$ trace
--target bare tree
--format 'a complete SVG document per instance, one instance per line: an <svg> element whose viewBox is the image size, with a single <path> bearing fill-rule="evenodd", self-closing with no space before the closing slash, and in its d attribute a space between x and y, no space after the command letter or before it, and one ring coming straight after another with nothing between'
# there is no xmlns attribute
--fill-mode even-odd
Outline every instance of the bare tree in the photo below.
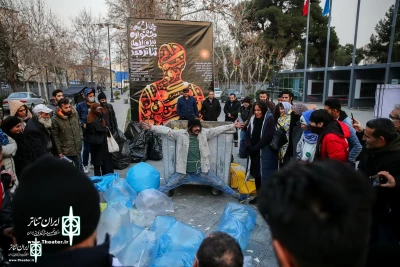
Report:
<svg viewBox="0 0 400 267"><path fill-rule="evenodd" d="M75 40L81 53L82 59L87 59L90 63L90 73L91 81L94 82L94 66L93 64L96 60L102 48L103 41L107 40L105 33L99 26L101 22L100 16L96 17L93 16L91 10L82 9L75 17L71 19L75 35Z"/></svg>

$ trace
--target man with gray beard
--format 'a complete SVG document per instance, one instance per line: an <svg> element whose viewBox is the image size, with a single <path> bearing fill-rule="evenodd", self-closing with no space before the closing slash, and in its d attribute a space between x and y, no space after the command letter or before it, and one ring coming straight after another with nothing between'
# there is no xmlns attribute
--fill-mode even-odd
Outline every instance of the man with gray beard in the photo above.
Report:
<svg viewBox="0 0 400 267"><path fill-rule="evenodd" d="M51 130L52 122L49 114L53 111L44 104L39 104L33 108L33 119L29 120L24 131L24 134L29 141L37 157L38 158L47 155L52 154L53 150L53 139L51 135Z"/></svg>

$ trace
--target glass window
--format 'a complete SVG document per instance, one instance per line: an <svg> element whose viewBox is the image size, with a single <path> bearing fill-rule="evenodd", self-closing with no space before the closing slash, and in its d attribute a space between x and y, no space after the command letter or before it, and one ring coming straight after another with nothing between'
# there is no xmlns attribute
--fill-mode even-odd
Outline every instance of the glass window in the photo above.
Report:
<svg viewBox="0 0 400 267"><path fill-rule="evenodd" d="M27 93L13 93L9 95L8 98L27 98L28 94L27 96Z"/></svg>
<svg viewBox="0 0 400 267"><path fill-rule="evenodd" d="M370 97L374 98L375 96L375 91L377 87L378 84L376 83L363 83L361 84L360 93L360 97L366 97L370 98Z"/></svg>
<svg viewBox="0 0 400 267"><path fill-rule="evenodd" d="M334 83L333 87L333 91L332 95L335 96L348 96L349 94L349 83L345 83L347 82L343 83Z"/></svg>

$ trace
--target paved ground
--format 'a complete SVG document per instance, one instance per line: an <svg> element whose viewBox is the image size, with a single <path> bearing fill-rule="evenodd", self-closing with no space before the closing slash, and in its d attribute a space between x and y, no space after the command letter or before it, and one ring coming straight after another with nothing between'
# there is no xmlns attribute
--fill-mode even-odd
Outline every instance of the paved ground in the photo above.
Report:
<svg viewBox="0 0 400 267"><path fill-rule="evenodd" d="M188 185L178 188L172 198L175 206L175 211L172 215L181 221L199 229L207 235L216 229L219 223L223 211L226 204L231 201L236 202L236 200L226 195L220 195L216 196L212 195L208 187ZM258 213L255 229L251 233L251 238L248 246L245 252L245 256L252 256L254 266L264 266L273 267L278 266L275 257L271 244L271 237L268 226ZM129 108L129 104L123 104L123 99L127 97L126 92L120 100L116 100L113 104L120 129L124 126L124 122ZM343 109L349 114L353 112L355 118L359 119L364 124L373 117L373 111L367 111L351 110ZM163 174L163 166L162 161L150 161L146 161L156 168L161 174L162 184L164 179ZM246 160L237 158L238 148L233 148L234 161L245 166ZM128 169L135 164L132 164L124 170L117 170L121 177L125 177ZM220 114L219 121L224 121L224 114ZM109 100L110 92L106 90L106 94ZM322 108L324 106L317 105ZM94 175L91 171L90 175Z"/></svg>

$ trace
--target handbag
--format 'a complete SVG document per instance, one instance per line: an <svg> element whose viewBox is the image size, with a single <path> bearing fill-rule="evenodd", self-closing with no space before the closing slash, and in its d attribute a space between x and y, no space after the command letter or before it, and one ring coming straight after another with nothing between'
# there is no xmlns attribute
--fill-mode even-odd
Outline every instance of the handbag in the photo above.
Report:
<svg viewBox="0 0 400 267"><path fill-rule="evenodd" d="M109 153L119 152L119 146L118 144L111 133L107 127L109 134L107 134L107 141L108 149Z"/></svg>
<svg viewBox="0 0 400 267"><path fill-rule="evenodd" d="M276 152L280 150L280 148L288 142L288 140L286 136L286 131L283 126L278 125L280 126L275 130L272 141L271 141L269 145L272 150Z"/></svg>

